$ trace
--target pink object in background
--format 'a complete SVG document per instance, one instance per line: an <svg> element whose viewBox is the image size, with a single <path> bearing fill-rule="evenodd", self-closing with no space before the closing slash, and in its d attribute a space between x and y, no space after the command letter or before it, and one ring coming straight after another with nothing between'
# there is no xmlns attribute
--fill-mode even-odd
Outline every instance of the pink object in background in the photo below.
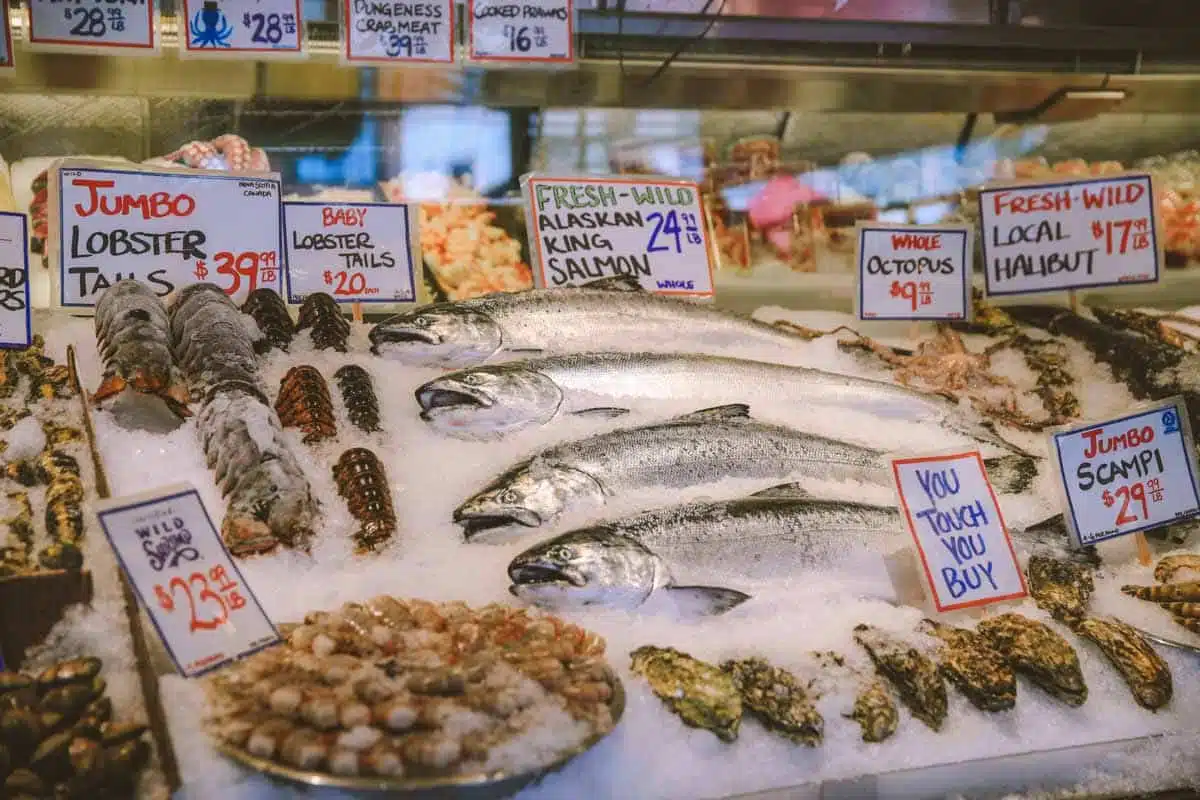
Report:
<svg viewBox="0 0 1200 800"><path fill-rule="evenodd" d="M821 194L803 184L791 175L782 175L771 179L749 204L748 211L749 218L754 227L763 232L764 236L781 255L789 254L791 249L793 211L800 205L810 204L823 198Z"/></svg>

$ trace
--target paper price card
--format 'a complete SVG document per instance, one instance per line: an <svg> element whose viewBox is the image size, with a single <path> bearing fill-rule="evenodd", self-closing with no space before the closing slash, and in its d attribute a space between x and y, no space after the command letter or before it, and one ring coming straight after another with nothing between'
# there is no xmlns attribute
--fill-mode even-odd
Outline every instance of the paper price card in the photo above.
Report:
<svg viewBox="0 0 1200 800"><path fill-rule="evenodd" d="M119 49L153 51L157 48L154 0L121 0L115 3L108 0L29 0L29 42L36 47L83 49Z"/></svg>
<svg viewBox="0 0 1200 800"><path fill-rule="evenodd" d="M281 641L280 637L228 553L196 489L181 484L141 495L101 503L97 512L99 522L179 672L190 679Z"/></svg>
<svg viewBox="0 0 1200 800"><path fill-rule="evenodd" d="M531 247L536 251L535 283L550 288L581 285L604 277L627 276L637 279L643 288L662 294L699 297L713 297L712 265L706 223L697 185L693 182L646 179L529 176L524 179Z"/></svg>
<svg viewBox="0 0 1200 800"><path fill-rule="evenodd" d="M943 455L893 459L892 464L902 510L914 540L937 610L944 612L1027 596L1027 588L982 459L977 450Z"/></svg>
<svg viewBox="0 0 1200 800"><path fill-rule="evenodd" d="M479 61L554 63L571 63L574 59L574 9L572 0L468 0L468 11L470 58Z"/></svg>
<svg viewBox="0 0 1200 800"><path fill-rule="evenodd" d="M0 0L0 29L0 70L14 67L12 36L10 20L10 6L7 0Z"/></svg>
<svg viewBox="0 0 1200 800"><path fill-rule="evenodd" d="M302 27L302 13L299 0L184 0L186 24L186 54L200 56L213 56L245 53L294 55L301 51Z"/></svg>
<svg viewBox="0 0 1200 800"><path fill-rule="evenodd" d="M980 213L987 291L988 295L1009 295L1157 281L1162 260L1151 177L1145 174L1131 174L1110 178L991 188L979 192Z"/></svg>
<svg viewBox="0 0 1200 800"><path fill-rule="evenodd" d="M284 202L284 212L287 254L287 294L290 303L301 303L308 294L325 291L341 302L415 302L414 266L417 262L409 206L401 204L297 202Z"/></svg>
<svg viewBox="0 0 1200 800"><path fill-rule="evenodd" d="M28 252L28 231L26 214L0 211L0 348L27 348L31 342L30 299Z"/></svg>
<svg viewBox="0 0 1200 800"><path fill-rule="evenodd" d="M454 58L454 0L428 0L424 2L400 2L393 0L343 0L345 15L345 62L438 63L452 62Z"/></svg>
<svg viewBox="0 0 1200 800"><path fill-rule="evenodd" d="M282 288L282 245L279 177L237 176L222 172L191 170L160 172L147 170L125 171L91 167L75 168L70 160L64 161L52 183L59 197L50 199L58 217L60 280L60 304L69 307L93 307L99 292L122 278L137 278L163 296L184 285L200 282L215 282L238 303L257 287Z"/></svg>
<svg viewBox="0 0 1200 800"><path fill-rule="evenodd" d="M1059 430L1051 434L1052 448L1059 466L1068 526L1078 545L1084 546L1200 515L1200 490L1196 475L1196 455L1183 399L1173 398L1114 420Z"/></svg>
<svg viewBox="0 0 1200 800"><path fill-rule="evenodd" d="M970 315L970 268L971 240L970 229L965 226L925 226L860 224L857 229L856 258L858 269L858 315L860 319L897 320L964 320Z"/></svg>

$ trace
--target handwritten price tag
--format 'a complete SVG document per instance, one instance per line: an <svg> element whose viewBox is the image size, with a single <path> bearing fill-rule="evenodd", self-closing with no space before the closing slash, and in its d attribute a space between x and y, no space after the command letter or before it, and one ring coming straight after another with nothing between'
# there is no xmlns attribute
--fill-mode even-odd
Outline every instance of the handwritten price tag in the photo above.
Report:
<svg viewBox="0 0 1200 800"><path fill-rule="evenodd" d="M1024 597L1027 593L1026 585L981 456L976 450L945 455L892 459L892 465L902 510L915 543L937 610L943 612Z"/></svg>
<svg viewBox="0 0 1200 800"><path fill-rule="evenodd" d="M470 58L479 61L554 63L570 63L574 61L574 8L571 0L468 0Z"/></svg>
<svg viewBox="0 0 1200 800"><path fill-rule="evenodd" d="M1197 482L1195 451L1183 398L1173 398L1119 419L1058 430L1051 435L1052 449L1057 459L1069 528L1080 547L1200 515L1200 486Z"/></svg>
<svg viewBox="0 0 1200 800"><path fill-rule="evenodd" d="M27 348L31 342L30 297L28 253L28 228L26 214L0 211L0 348Z"/></svg>
<svg viewBox="0 0 1200 800"><path fill-rule="evenodd" d="M661 181L618 178L546 177L533 175L523 179L531 246L536 254L535 282L544 288L575 286L603 278L626 276L637 279L644 289L662 294L699 297L713 297L712 265L707 226L696 183L684 181Z"/></svg>
<svg viewBox="0 0 1200 800"><path fill-rule="evenodd" d="M96 0L29 0L29 40L32 46L48 49L68 48L73 49L119 49L153 51L157 48L154 4L152 0L126 0L118 4Z"/></svg>
<svg viewBox="0 0 1200 800"><path fill-rule="evenodd" d="M302 14L299 0L184 0L186 27L186 52L190 55L224 55L240 53L258 53L266 57L270 54L296 54L302 50Z"/></svg>
<svg viewBox="0 0 1200 800"><path fill-rule="evenodd" d="M454 0L430 0L418 3L381 2L377 0L342 0L345 16L345 47L344 58L346 62L445 63L454 61Z"/></svg>
<svg viewBox="0 0 1200 800"><path fill-rule="evenodd" d="M926 319L959 320L970 318L971 231L967 226L930 226L858 224L856 244L856 261L858 265L858 315L860 319L901 320L921 320Z"/></svg>
<svg viewBox="0 0 1200 800"><path fill-rule="evenodd" d="M132 497L101 503L97 512L99 521L127 577L131 581L181 675L193 678L280 641L278 634L234 564L195 489L183 484Z"/></svg>
<svg viewBox="0 0 1200 800"><path fill-rule="evenodd" d="M327 203L298 201L284 203L287 256L287 290L290 303L301 303L306 295L316 292L327 292L342 302L415 302L414 266L416 260L409 206L402 204Z"/></svg>
<svg viewBox="0 0 1200 800"><path fill-rule="evenodd" d="M122 278L133 277L146 283L162 297L183 285L199 282L216 282L238 303L252 290L264 286L279 290L282 283L279 177L235 176L227 173L195 170L164 172L74 166L78 161L65 159L52 183L58 197L51 197L51 207L57 210L60 301L64 307L92 307L99 292Z"/></svg>
<svg viewBox="0 0 1200 800"><path fill-rule="evenodd" d="M1151 177L1144 173L1110 178L982 189L979 196L987 293L991 295L1010 295L1124 284L1157 283L1163 246L1157 233L1156 208Z"/></svg>

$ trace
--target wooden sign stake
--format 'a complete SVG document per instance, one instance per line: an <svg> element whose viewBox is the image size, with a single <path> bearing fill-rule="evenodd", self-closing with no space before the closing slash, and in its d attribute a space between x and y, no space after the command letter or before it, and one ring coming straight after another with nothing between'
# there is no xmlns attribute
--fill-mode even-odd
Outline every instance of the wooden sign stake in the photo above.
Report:
<svg viewBox="0 0 1200 800"><path fill-rule="evenodd" d="M363 322L363 312L362 303L356 302L351 304L352 317L354 322L359 323Z"/></svg>
<svg viewBox="0 0 1200 800"><path fill-rule="evenodd" d="M1075 290L1069 290L1068 293L1069 308L1074 313L1078 313L1079 309L1079 304L1077 294Z"/></svg>
<svg viewBox="0 0 1200 800"><path fill-rule="evenodd" d="M1150 566L1152 562L1152 555L1147 541L1143 533L1139 532L1133 535L1138 553L1138 561L1143 566Z"/></svg>

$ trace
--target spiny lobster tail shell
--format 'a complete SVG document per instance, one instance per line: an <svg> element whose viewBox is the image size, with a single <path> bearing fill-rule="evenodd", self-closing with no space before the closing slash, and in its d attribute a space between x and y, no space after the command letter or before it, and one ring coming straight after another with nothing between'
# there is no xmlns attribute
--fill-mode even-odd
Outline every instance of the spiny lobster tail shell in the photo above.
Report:
<svg viewBox="0 0 1200 800"><path fill-rule="evenodd" d="M379 405L370 374L363 367L353 364L348 364L338 369L334 375L334 380L338 383L349 418L354 425L364 432L377 432L381 430Z"/></svg>
<svg viewBox="0 0 1200 800"><path fill-rule="evenodd" d="M264 337L257 345L258 351L265 352L273 347L287 352L295 333L295 327L286 305L280 295L270 288L259 288L250 293L242 306L242 312L252 317L258 326Z"/></svg>
<svg viewBox="0 0 1200 800"><path fill-rule="evenodd" d="M375 552L393 537L396 529L396 519L391 499L391 490L382 464L374 453L364 448L353 448L343 453L332 470L340 495L344 498L351 513L362 525L354 538L359 552Z"/></svg>
<svg viewBox="0 0 1200 800"><path fill-rule="evenodd" d="M182 374L175 364L172 351L168 314L161 300L145 285L130 278L118 282L103 293L97 303L95 322L99 348L104 364L103 380L91 400L99 404L129 388L140 393L160 397L178 416L187 416L187 390ZM52 394L54 377L42 370L43 378Z"/></svg>
<svg viewBox="0 0 1200 800"><path fill-rule="evenodd" d="M193 284L180 291L170 306L170 327L174 352L187 377L194 399L202 398L215 385L229 381L237 381L260 385L258 360L245 318L220 288L212 284Z"/></svg>
<svg viewBox="0 0 1200 800"><path fill-rule="evenodd" d="M332 401L327 384L319 372L312 366L302 365L292 368L283 378L276 402L276 410L284 427L296 427L305 432L304 442L311 443L335 437L337 433Z"/></svg>
<svg viewBox="0 0 1200 800"><path fill-rule="evenodd" d="M311 329L310 337L316 349L332 349L346 353L350 326L349 321L343 316L337 303L331 295L324 293L313 293L306 298L300 308L297 330Z"/></svg>

